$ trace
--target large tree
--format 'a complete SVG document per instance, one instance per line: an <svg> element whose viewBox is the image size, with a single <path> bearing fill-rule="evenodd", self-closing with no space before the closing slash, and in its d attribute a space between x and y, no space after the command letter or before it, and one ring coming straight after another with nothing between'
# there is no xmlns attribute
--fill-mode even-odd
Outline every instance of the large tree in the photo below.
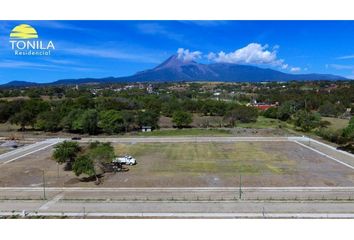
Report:
<svg viewBox="0 0 354 240"><path fill-rule="evenodd" d="M140 127L145 126L151 126L154 130L154 128L158 128L159 115L157 112L151 111L140 111L138 114L137 120Z"/></svg>
<svg viewBox="0 0 354 240"><path fill-rule="evenodd" d="M81 174L85 174L89 177L95 176L96 177L96 181L98 181L98 178L95 169L94 162L89 156L85 155L82 155L78 157L73 164L72 169L76 176L80 176Z"/></svg>
<svg viewBox="0 0 354 240"><path fill-rule="evenodd" d="M342 134L345 139L349 142L350 141L354 142L354 117L352 117L347 127L343 129L343 133Z"/></svg>
<svg viewBox="0 0 354 240"><path fill-rule="evenodd" d="M111 143L107 142L108 143L101 143L96 141L90 144L88 149L86 153L94 162L101 163L108 163L112 162L112 161L115 156L114 152L114 148L112 147Z"/></svg>
<svg viewBox="0 0 354 240"><path fill-rule="evenodd" d="M60 116L58 112L54 111L47 111L39 114L36 120L35 126L38 130L39 129L46 131L53 132L57 131L61 129L60 124L61 117Z"/></svg>
<svg viewBox="0 0 354 240"><path fill-rule="evenodd" d="M228 121L231 126L233 127L235 126L237 121L241 122L242 123L246 123L253 122L257 121L258 114L258 110L257 109L253 107L249 107L241 105L237 105L227 112L224 118L224 120Z"/></svg>
<svg viewBox="0 0 354 240"><path fill-rule="evenodd" d="M319 114L304 110L299 110L294 116L294 120L295 126L299 127L302 131L307 132L319 127L320 125L321 127L321 118Z"/></svg>
<svg viewBox="0 0 354 240"><path fill-rule="evenodd" d="M193 120L192 118L192 114L187 112L181 111L176 111L175 113L174 111L172 118L172 122L179 128L187 127L191 124Z"/></svg>
<svg viewBox="0 0 354 240"><path fill-rule="evenodd" d="M65 168L65 170L71 170L72 168L72 164L77 156L81 149L77 142L65 141L63 142L58 144L54 147L53 158L60 164L66 163Z"/></svg>
<svg viewBox="0 0 354 240"><path fill-rule="evenodd" d="M101 143L97 141L90 144L83 154L76 159L73 164L73 169L74 173L78 176L82 174L86 174L89 178L94 176L96 180L96 184L99 184L99 175L104 174L104 164L111 163L115 156L113 148L110 143Z"/></svg>
<svg viewBox="0 0 354 240"><path fill-rule="evenodd" d="M73 127L74 129L82 132L83 133L87 133L92 135L97 134L99 129L98 126L98 122L99 118L98 113L95 109L91 109L84 111L73 123Z"/></svg>
<svg viewBox="0 0 354 240"><path fill-rule="evenodd" d="M122 115L119 111L113 110L106 110L108 111L104 111L99 114L99 119L98 126L106 133L110 134L123 132L125 129L124 120Z"/></svg>
<svg viewBox="0 0 354 240"><path fill-rule="evenodd" d="M10 123L13 124L20 125L22 131L26 129L24 128L27 126L33 126L35 122L35 115L31 112L27 110L23 110L19 112L14 114L10 119Z"/></svg>

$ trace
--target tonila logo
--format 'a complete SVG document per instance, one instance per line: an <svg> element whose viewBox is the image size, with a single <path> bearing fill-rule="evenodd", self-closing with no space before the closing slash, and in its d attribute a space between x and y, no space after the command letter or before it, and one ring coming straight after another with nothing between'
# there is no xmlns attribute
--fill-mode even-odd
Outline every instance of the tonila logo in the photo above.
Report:
<svg viewBox="0 0 354 240"><path fill-rule="evenodd" d="M13 51L14 55L23 56L46 56L51 55L51 51L56 49L52 40L46 41L40 40L36 29L31 26L27 24L21 24L12 29L10 36L10 40L11 48Z"/></svg>

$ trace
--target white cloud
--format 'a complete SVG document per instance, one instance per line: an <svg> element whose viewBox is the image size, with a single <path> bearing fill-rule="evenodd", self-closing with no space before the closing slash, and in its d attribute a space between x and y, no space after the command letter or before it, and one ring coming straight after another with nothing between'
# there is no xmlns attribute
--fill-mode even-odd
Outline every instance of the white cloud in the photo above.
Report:
<svg viewBox="0 0 354 240"><path fill-rule="evenodd" d="M326 68L330 67L335 69L338 70L349 70L354 69L354 65L349 65L333 64L326 64Z"/></svg>
<svg viewBox="0 0 354 240"><path fill-rule="evenodd" d="M297 72L301 71L301 68L299 67L291 67L290 71L293 72Z"/></svg>
<svg viewBox="0 0 354 240"><path fill-rule="evenodd" d="M84 67L72 65L71 66L66 64L64 65L52 64L50 64L55 62L51 60L46 60L46 62L39 63L22 61L8 60L3 60L1 61L0 62L0 68L10 69L14 68L15 69L33 69L49 71L65 71L69 70L82 71L99 71L99 69L94 68Z"/></svg>
<svg viewBox="0 0 354 240"><path fill-rule="evenodd" d="M179 48L177 51L177 58L183 60L185 62L193 61L197 59L201 58L202 53L199 51L190 52L189 49Z"/></svg>
<svg viewBox="0 0 354 240"><path fill-rule="evenodd" d="M153 23L148 22L150 23L141 23L136 26L139 32L144 34L153 35L160 35L176 41L182 42L183 40L183 35L181 34L176 33L166 28L164 25L157 23L151 22Z"/></svg>
<svg viewBox="0 0 354 240"><path fill-rule="evenodd" d="M158 59L154 56L146 54L140 53L133 53L125 51L121 51L116 49L109 48L103 49L94 48L87 46L82 46L84 47L68 48L63 48L63 51L70 54L84 56L88 56L100 58L113 59L121 60L134 61L152 63L159 63L161 59Z"/></svg>
<svg viewBox="0 0 354 240"><path fill-rule="evenodd" d="M345 56L338 57L336 58L342 60L349 59L353 59L354 57L354 55L349 55Z"/></svg>
<svg viewBox="0 0 354 240"><path fill-rule="evenodd" d="M219 20L182 20L178 22L180 22L186 24L191 24L196 25L202 27L216 27L222 25L228 24L228 22L227 21Z"/></svg>
<svg viewBox="0 0 354 240"><path fill-rule="evenodd" d="M287 64L282 64L281 67L281 69L285 69L284 70L288 68L290 66Z"/></svg>
<svg viewBox="0 0 354 240"><path fill-rule="evenodd" d="M278 66L282 68L282 69L286 69L289 65L285 64L283 59L278 59L277 54L278 45L274 46L272 50L268 50L269 46L267 45L262 45L258 43L251 43L246 46L242 48L238 49L233 52L226 53L222 51L218 53L208 53L208 59L217 62L231 63L252 64L262 64L267 65Z"/></svg>

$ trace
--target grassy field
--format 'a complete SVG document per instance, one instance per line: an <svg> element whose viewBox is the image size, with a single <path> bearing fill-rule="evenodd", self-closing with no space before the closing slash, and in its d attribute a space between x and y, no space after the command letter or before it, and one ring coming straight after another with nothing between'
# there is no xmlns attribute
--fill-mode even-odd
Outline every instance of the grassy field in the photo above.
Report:
<svg viewBox="0 0 354 240"><path fill-rule="evenodd" d="M287 187L310 186L314 187L325 186L354 186L354 173L351 169L293 142L283 141L271 142L210 142L198 143L194 142L186 143L131 143L113 144L117 155L129 154L137 158L137 165L124 167L123 171L117 173L107 172L102 179L102 187L234 187L240 184L240 173L242 177L242 186L259 187ZM91 187L95 186L93 182L82 181L81 176L77 177L72 171L64 171L62 166L57 165L51 156L52 152L49 148L45 151L40 151L8 164L2 165L2 174L0 174L0 187L27 186L35 187L42 186L43 180L43 170L45 173L47 187Z"/></svg>
<svg viewBox="0 0 354 240"><path fill-rule="evenodd" d="M262 148L262 144L249 142L229 143L214 143L156 143L134 144L119 144L115 146L116 154L121 155L127 154L132 155L140 162L140 166L145 166L140 171L148 171L151 173L161 173L170 174L177 173L200 174L211 174L234 175L238 173L256 174L263 173L282 174L290 169L293 163L284 155L277 152L267 151ZM139 171L139 163L135 168Z"/></svg>
<svg viewBox="0 0 354 240"><path fill-rule="evenodd" d="M329 129L336 131L337 130L345 128L348 125L349 121L348 119L344 119L329 117L322 117L322 120L328 121L332 124L329 127Z"/></svg>
<svg viewBox="0 0 354 240"><path fill-rule="evenodd" d="M279 128L279 126L284 127L286 127L286 123L281 121L277 119L273 119L264 117L263 116L259 116L256 122L246 123L241 123L237 124L238 127L251 128Z"/></svg>

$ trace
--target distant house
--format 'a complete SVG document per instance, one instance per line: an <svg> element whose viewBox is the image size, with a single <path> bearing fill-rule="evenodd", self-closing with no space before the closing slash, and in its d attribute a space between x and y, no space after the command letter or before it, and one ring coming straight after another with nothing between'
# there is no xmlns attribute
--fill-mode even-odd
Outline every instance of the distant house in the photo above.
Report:
<svg viewBox="0 0 354 240"><path fill-rule="evenodd" d="M142 126L141 128L142 132L151 132L152 130L151 126Z"/></svg>
<svg viewBox="0 0 354 240"><path fill-rule="evenodd" d="M262 111L264 111L270 108L275 106L276 105L262 104L258 104L253 106Z"/></svg>
<svg viewBox="0 0 354 240"><path fill-rule="evenodd" d="M264 111L272 107L274 107L278 105L278 103L274 104L260 103L255 100L255 99L252 99L250 104L248 104L262 111Z"/></svg>

